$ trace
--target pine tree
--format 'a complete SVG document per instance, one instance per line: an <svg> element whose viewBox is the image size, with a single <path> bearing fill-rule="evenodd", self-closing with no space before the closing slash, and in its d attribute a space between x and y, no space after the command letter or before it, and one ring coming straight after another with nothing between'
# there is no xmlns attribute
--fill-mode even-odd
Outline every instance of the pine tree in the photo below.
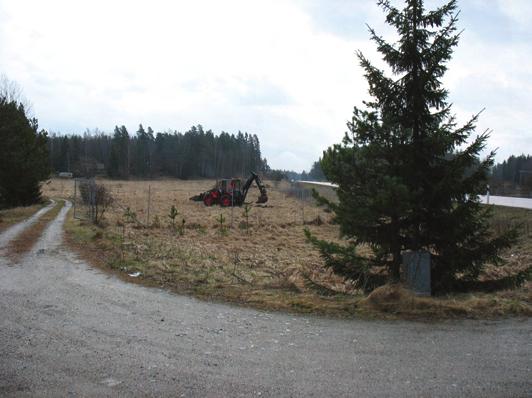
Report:
<svg viewBox="0 0 532 398"><path fill-rule="evenodd" d="M41 201L40 182L47 178L49 174L49 163L47 145L47 132L38 130L38 124L36 118L28 118L23 105L6 97L0 95L0 207L25 206Z"/></svg>
<svg viewBox="0 0 532 398"><path fill-rule="evenodd" d="M110 177L128 179L130 172L130 148L129 150L130 140L128 132L125 126L120 126L122 127L115 126L114 134L112 139L109 163L108 173Z"/></svg>
<svg viewBox="0 0 532 398"><path fill-rule="evenodd" d="M134 174L141 177L147 177L150 173L150 152L153 139L153 130L148 126L148 133L143 127L141 123L137 132L135 146L134 157L133 161L134 169Z"/></svg>
<svg viewBox="0 0 532 398"><path fill-rule="evenodd" d="M406 0L404 10L397 9L387 0L380 0L379 4L386 14L386 22L396 29L399 39L391 45L370 28L370 35L391 71L391 77L376 67L361 53L356 53L367 79L372 100L364 103L363 109L356 107L343 142L325 150L321 165L329 181L338 184L338 204L319 199L334 211L341 228L341 234L351 242L344 246L318 240L307 232L309 239L319 247L328 265L340 274L356 280L361 284L371 284L376 269L385 265L392 280L399 280L401 255L404 250L427 250L432 254L432 289L441 291L458 287L461 282L476 279L486 263L500 264L499 252L510 245L515 237L514 231L501 236L493 236L488 224L490 210L479 203L478 195L485 192L489 169L493 165L494 153L481 160L479 155L486 145L490 133L479 134L468 146L467 141L474 131L478 115L473 116L464 126L458 126L447 100L448 94L441 81L460 35L456 32L457 6L454 0L433 11L425 11L422 0ZM358 254L357 245L369 245L374 252L370 259Z"/></svg>

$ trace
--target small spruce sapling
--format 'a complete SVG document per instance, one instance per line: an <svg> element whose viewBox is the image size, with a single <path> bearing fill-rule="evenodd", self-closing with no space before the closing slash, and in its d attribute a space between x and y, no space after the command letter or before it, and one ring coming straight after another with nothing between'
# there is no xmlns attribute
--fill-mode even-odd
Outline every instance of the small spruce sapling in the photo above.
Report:
<svg viewBox="0 0 532 398"><path fill-rule="evenodd" d="M178 228L178 231L179 235L183 236L185 233L185 228L186 220L183 218L182 217L181 224Z"/></svg>
<svg viewBox="0 0 532 398"><path fill-rule="evenodd" d="M176 205L172 205L169 213L168 216L171 220L171 225L173 230L175 230L175 223L176 217L180 214L175 206Z"/></svg>
<svg viewBox="0 0 532 398"><path fill-rule="evenodd" d="M216 219L219 224L219 234L223 236L227 234L227 228L225 225L226 218L222 215L224 214L220 214Z"/></svg>
<svg viewBox="0 0 532 398"><path fill-rule="evenodd" d="M138 222L137 221L137 217L135 212L131 210L129 206L127 206L123 214L123 216L125 220L125 222L130 223Z"/></svg>
<svg viewBox="0 0 532 398"><path fill-rule="evenodd" d="M161 223L160 224L160 219L158 215L155 215L154 220L153 218L152 225L150 225L154 228L159 228Z"/></svg>

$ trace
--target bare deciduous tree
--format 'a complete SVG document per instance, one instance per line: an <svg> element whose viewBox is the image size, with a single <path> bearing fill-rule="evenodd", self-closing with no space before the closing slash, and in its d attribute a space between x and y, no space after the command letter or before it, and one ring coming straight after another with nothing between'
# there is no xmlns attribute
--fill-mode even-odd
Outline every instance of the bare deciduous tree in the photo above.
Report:
<svg viewBox="0 0 532 398"><path fill-rule="evenodd" d="M5 74L0 74L0 101L7 103L14 102L22 104L26 113L29 118L31 117L31 110L32 106L30 102L25 97L22 89L20 85L14 81L9 79Z"/></svg>

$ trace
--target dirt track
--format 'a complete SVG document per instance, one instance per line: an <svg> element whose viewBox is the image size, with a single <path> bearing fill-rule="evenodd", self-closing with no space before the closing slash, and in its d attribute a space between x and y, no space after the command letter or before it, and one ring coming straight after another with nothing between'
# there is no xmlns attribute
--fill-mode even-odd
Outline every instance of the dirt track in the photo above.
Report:
<svg viewBox="0 0 532 398"><path fill-rule="evenodd" d="M17 264L11 264L0 255L0 396L165 396L204 397L249 396L420 397L458 396L481 397L525 397L531 394L532 336L532 320L466 321L431 324L400 322L343 321L265 312L203 302L154 289L128 284L93 269L61 246L62 223L67 210L66 206L29 254ZM0 247L14 236L6 231L0 238Z"/></svg>

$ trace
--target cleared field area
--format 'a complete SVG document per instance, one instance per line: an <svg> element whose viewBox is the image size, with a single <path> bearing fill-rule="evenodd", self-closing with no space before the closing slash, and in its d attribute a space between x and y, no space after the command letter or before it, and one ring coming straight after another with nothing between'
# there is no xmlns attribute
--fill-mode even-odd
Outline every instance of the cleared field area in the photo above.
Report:
<svg viewBox="0 0 532 398"><path fill-rule="evenodd" d="M295 189L285 182L278 184L267 182L269 200L264 206L251 203L247 216L244 207L226 208L206 207L200 202L191 202L189 197L211 188L215 181L183 181L169 180L147 181L115 181L101 180L114 197L114 204L107 210L103 227L97 227L72 218L72 211L66 226L68 242L92 263L114 271L130 281L166 287L178 292L193 294L200 297L241 303L263 308L342 315L371 314L380 310L379 303L390 299L390 294L377 296L369 300L350 283L328 271L318 253L305 239L302 228L307 227L320 238L338 240L338 226L332 223L330 214L315 206L307 191ZM530 314L530 289L526 286L520 289L488 295L465 295L425 299L409 298L407 312L426 316ZM522 269L532 258L532 231L527 232L520 243L519 252L508 253L508 267L500 272L511 272L516 267ZM510 213L502 212L495 227L506 228L519 219L527 219L532 226L532 211L511 208ZM46 188L49 196L73 196L74 181L54 180ZM405 312L403 308L391 308L387 303L381 307L389 314ZM248 202L254 202L260 193L254 186L248 194ZM179 211L174 224L169 216L172 205ZM78 207L77 216L83 216L83 209Z"/></svg>

